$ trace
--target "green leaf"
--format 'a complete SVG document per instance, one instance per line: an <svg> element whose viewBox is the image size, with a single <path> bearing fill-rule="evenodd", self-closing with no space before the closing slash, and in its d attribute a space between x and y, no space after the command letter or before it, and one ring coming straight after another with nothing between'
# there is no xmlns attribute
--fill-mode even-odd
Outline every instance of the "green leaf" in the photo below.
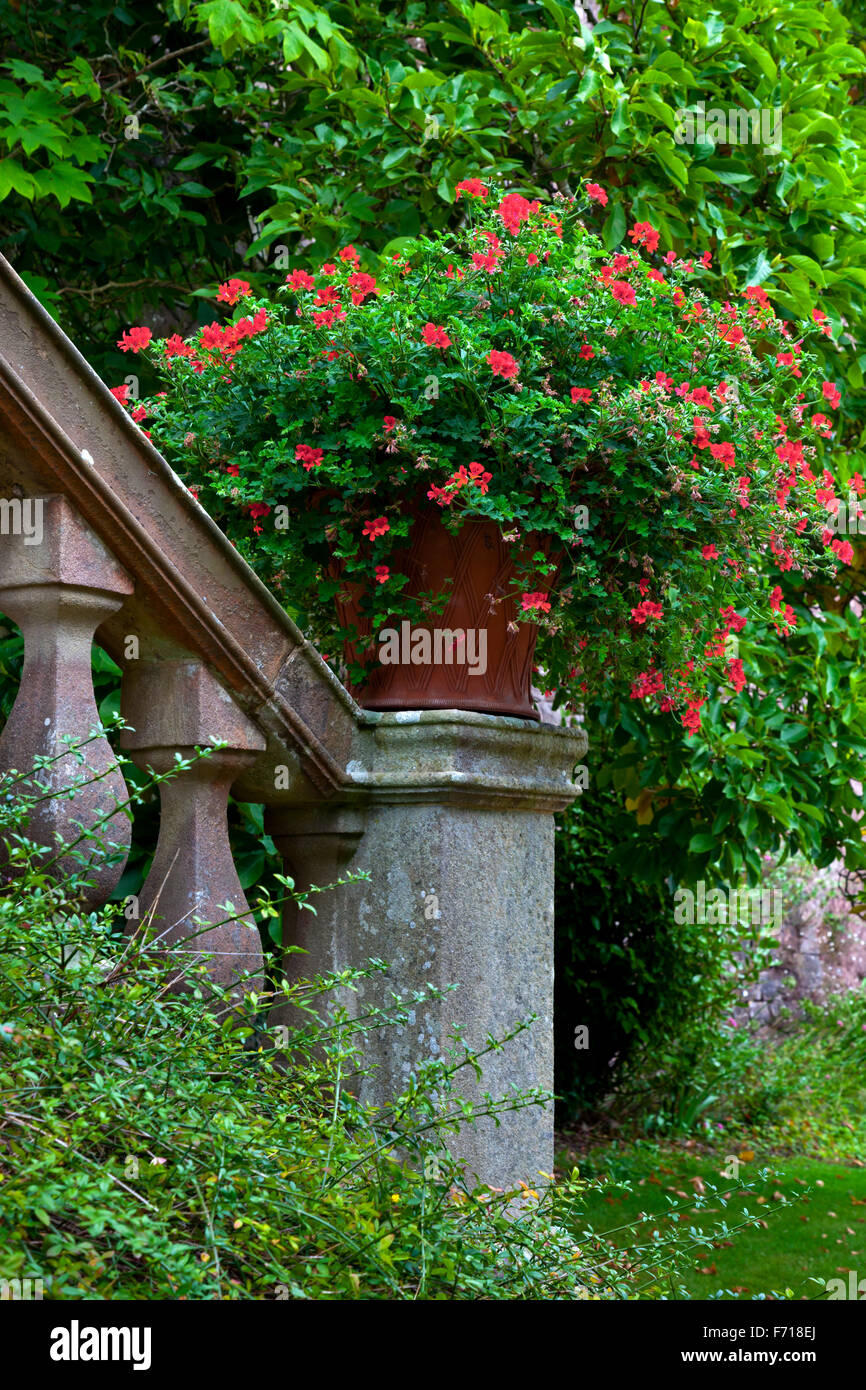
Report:
<svg viewBox="0 0 866 1390"><path fill-rule="evenodd" d="M13 159L7 158L0 160L0 201L6 198L10 192L16 192L26 198L31 199L35 197L37 192L37 186L33 176L28 173Z"/></svg>
<svg viewBox="0 0 866 1390"><path fill-rule="evenodd" d="M614 203L610 209L602 230L602 239L606 248L610 250L621 244L626 231L627 220L624 208L621 203Z"/></svg>
<svg viewBox="0 0 866 1390"><path fill-rule="evenodd" d="M689 853L698 854L708 853L716 849L717 845L717 839L712 833L706 832L699 832L692 836L688 848Z"/></svg>
<svg viewBox="0 0 866 1390"><path fill-rule="evenodd" d="M798 254L788 254L787 259L788 263L803 271L818 287L823 287L825 283L824 273L820 265L810 257Z"/></svg>

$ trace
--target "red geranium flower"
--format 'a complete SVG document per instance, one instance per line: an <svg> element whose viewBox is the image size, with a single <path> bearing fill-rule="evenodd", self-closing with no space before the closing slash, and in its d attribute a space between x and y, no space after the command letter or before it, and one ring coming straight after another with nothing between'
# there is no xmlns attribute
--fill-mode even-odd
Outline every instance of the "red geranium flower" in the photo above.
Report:
<svg viewBox="0 0 866 1390"><path fill-rule="evenodd" d="M510 353L494 350L490 350L486 360L494 375L499 375L506 379L516 377L519 371L519 365Z"/></svg>
<svg viewBox="0 0 866 1390"><path fill-rule="evenodd" d="M152 331L146 327L134 327L124 332L116 344L123 352L130 351L137 353L148 346L152 338Z"/></svg>
<svg viewBox="0 0 866 1390"><path fill-rule="evenodd" d="M524 593L521 598L522 610L527 611L534 610L544 612L550 612L551 606L547 594L542 592L533 592L531 593Z"/></svg>
<svg viewBox="0 0 866 1390"><path fill-rule="evenodd" d="M662 604L645 598L641 603L631 610L631 618L635 624L640 625L652 618L661 618L663 613Z"/></svg>
<svg viewBox="0 0 866 1390"><path fill-rule="evenodd" d="M344 311L338 302L333 308L327 308L312 314L313 322L319 327L330 327L336 322L344 320L346 316Z"/></svg>
<svg viewBox="0 0 866 1390"><path fill-rule="evenodd" d="M314 288L315 282L313 276L303 269L296 269L287 276L285 282L292 290L309 290Z"/></svg>
<svg viewBox="0 0 866 1390"><path fill-rule="evenodd" d="M362 534L372 540L384 534L390 530L390 526L388 520L384 517L380 517L372 521L367 521L364 525Z"/></svg>
<svg viewBox="0 0 866 1390"><path fill-rule="evenodd" d="M435 346L444 349L451 345L451 340L445 328L436 325L431 322L427 322L422 331L423 341L429 346Z"/></svg>
<svg viewBox="0 0 866 1390"><path fill-rule="evenodd" d="M757 303L762 307L769 303L767 292L761 286L748 286L743 293L746 298Z"/></svg>
<svg viewBox="0 0 866 1390"><path fill-rule="evenodd" d="M529 219L531 214L539 210L540 205L537 201L531 202L521 195L514 193L508 193L502 200L497 210L508 231L515 235L519 232L521 224Z"/></svg>
<svg viewBox="0 0 866 1390"><path fill-rule="evenodd" d="M477 178L472 178L458 183L455 192L455 201L459 201L462 194L480 198L483 200L487 197L488 188Z"/></svg>
<svg viewBox="0 0 866 1390"><path fill-rule="evenodd" d="M236 304L239 299L250 294L251 288L249 283L239 279L233 278L219 286L216 298L220 302L224 302L232 306Z"/></svg>
<svg viewBox="0 0 866 1390"><path fill-rule="evenodd" d="M375 277L359 271L354 271L348 277L348 284L352 292L352 300L355 305L361 304L367 296L374 293L378 293Z"/></svg>
<svg viewBox="0 0 866 1390"><path fill-rule="evenodd" d="M316 306L326 305L334 303L339 304L341 291L338 287L329 285L321 288L317 291L315 303Z"/></svg>
<svg viewBox="0 0 866 1390"><path fill-rule="evenodd" d="M168 361L176 357L183 357L190 358L195 356L195 351L193 347L189 345L176 333L166 339L163 349L163 355Z"/></svg>
<svg viewBox="0 0 866 1390"><path fill-rule="evenodd" d="M634 288L626 281L619 280L613 281L610 288L613 296L617 302L626 306L633 306L636 302L636 296Z"/></svg>
<svg viewBox="0 0 866 1390"><path fill-rule="evenodd" d="M302 462L304 469L307 471L321 466L323 461L323 449L314 447L302 443L297 445L295 451L295 460Z"/></svg>
<svg viewBox="0 0 866 1390"><path fill-rule="evenodd" d="M653 252L657 249L659 240L659 233L649 222L639 222L629 231L628 235L635 244L643 243L648 251Z"/></svg>

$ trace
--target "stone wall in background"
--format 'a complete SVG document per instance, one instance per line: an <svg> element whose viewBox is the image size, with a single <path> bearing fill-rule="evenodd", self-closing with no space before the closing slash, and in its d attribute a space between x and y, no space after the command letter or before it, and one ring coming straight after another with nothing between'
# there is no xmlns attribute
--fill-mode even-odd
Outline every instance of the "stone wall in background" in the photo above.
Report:
<svg viewBox="0 0 866 1390"><path fill-rule="evenodd" d="M778 930L778 964L762 972L758 981L747 991L743 1007L735 1013L769 1026L784 1026L788 1014L800 1015L804 999L824 1004L833 994L859 988L866 979L866 920L852 910L851 894L857 885L848 881L841 862L819 870L796 858L771 874L768 880L781 889L783 921Z"/></svg>

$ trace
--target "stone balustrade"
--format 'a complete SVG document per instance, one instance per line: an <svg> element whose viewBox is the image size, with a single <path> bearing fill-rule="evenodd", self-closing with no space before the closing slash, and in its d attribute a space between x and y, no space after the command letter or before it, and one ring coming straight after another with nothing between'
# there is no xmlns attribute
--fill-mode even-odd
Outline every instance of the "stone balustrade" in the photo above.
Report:
<svg viewBox="0 0 866 1390"><path fill-rule="evenodd" d="M106 737L93 731L100 727L91 678L91 650L94 631L132 593L132 581L91 530L82 524L69 500L58 494L36 499L41 535L38 545L22 534L4 536L0 552L0 608L21 626L25 644L25 660L19 692L0 739L0 772L32 773L38 759L46 764L20 787L27 794L47 793L30 818L30 836L52 853L60 844L77 847L57 860L57 872L64 877L86 862L86 903L93 906L105 900L121 878L130 842L130 820L121 808L127 800L126 786ZM81 841L82 829L100 826L101 842ZM72 799L60 794L75 787Z"/></svg>
<svg viewBox="0 0 866 1390"><path fill-rule="evenodd" d="M226 813L228 795L267 807L266 824L300 889L332 883L350 868L370 877L316 898L316 915L286 907L284 939L289 979L347 969L379 956L390 969L342 1001L353 1011L435 987L402 1029L383 1030L369 1046L371 1070L363 1095L378 1104L400 1089L418 1063L447 1052L456 1029L471 1047L483 1047L533 1013L538 1020L510 1046L487 1057L481 1088L465 1068L457 1088L470 1098L552 1085L553 923L553 815L578 793L571 772L587 746L582 732L454 710L373 714L360 710L294 624L0 256L0 610L21 624L26 652L20 691L0 741L0 765L75 796L51 798L35 809L29 833L65 873L72 863L59 848L95 828L108 847L88 862L87 907L103 904L119 882L129 846L126 790L111 746L99 729L90 671L91 644L95 639L122 669L123 744L136 764L161 776L187 761L161 788L160 832L155 857L128 930L147 928L157 949L205 957L211 978L238 993L263 988L262 944L232 862ZM551 1107L533 1106L464 1132L454 1147L471 1174L502 1187L552 1171ZM41 538L7 524L15 500L41 510ZM285 1004L272 1009L273 1023L290 1022Z"/></svg>

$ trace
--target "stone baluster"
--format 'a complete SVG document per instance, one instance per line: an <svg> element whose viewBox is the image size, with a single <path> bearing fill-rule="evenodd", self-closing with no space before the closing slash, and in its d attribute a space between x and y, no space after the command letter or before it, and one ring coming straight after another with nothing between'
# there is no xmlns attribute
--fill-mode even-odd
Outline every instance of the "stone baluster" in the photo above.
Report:
<svg viewBox="0 0 866 1390"><path fill-rule="evenodd" d="M261 940L244 895L231 854L227 824L227 801L231 785L256 760L267 741L208 670L195 659L129 663L124 674L123 715L131 729L123 731L122 742L136 764L162 774L176 766L176 754L194 759L192 766L161 784L161 822L156 853L138 903L139 919L129 921L130 934L146 921L156 934L157 950L170 950L176 964L180 944L184 963L194 964L198 956L207 956L208 977L240 994L263 988ZM225 742L226 747L198 758L193 751L214 741Z"/></svg>
<svg viewBox="0 0 866 1390"><path fill-rule="evenodd" d="M127 800L127 789L107 738L90 734L100 725L91 678L91 651L94 632L133 593L133 582L64 495L50 495L6 502L11 523L0 540L0 609L20 625L26 646L20 689L0 740L0 772L32 773L37 756L53 760L18 787L25 793L36 792L35 782L50 790L35 808L28 824L28 837L51 852L45 857L60 878L80 873L85 885L78 895L91 907L105 901L121 877L129 849L131 826L125 811L115 809ZM76 847L57 858L58 846ZM82 839L85 829L94 830L96 838ZM81 752L63 751L78 745ZM74 797L62 795L74 788Z"/></svg>
<svg viewBox="0 0 866 1390"><path fill-rule="evenodd" d="M571 773L587 747L584 731L554 728L518 719L466 712L437 710L364 716L366 739L349 765L358 791L349 804L270 808L265 823L300 887L326 884L349 871L369 870L371 880L338 888L315 899L316 915L287 906L283 942L304 948L305 954L287 953L284 964L288 981L360 967L375 956L387 962L390 969L334 996L352 1016L389 1005L392 990L407 999L408 1025L382 1028L369 1035L364 1055L371 1068L360 1085L360 1098L380 1106L403 1088L409 1073L424 1059L449 1053L453 1025L459 1025L470 1047L483 1048L489 1035L500 1038L533 1012L540 1017L526 1032L482 1060L483 1082L478 1086L469 1067L460 1072L456 1090L477 1103L485 1091L501 1097L513 1089L553 1088L553 812L565 808L579 792ZM494 1186L537 1185L553 1168L553 1106L535 1105L503 1115L501 1129L490 1118L463 1129L451 1148L470 1174ZM420 1002L410 1000L413 990L457 984L459 989ZM293 1026L292 1008L286 1003L272 1011L271 1022Z"/></svg>

